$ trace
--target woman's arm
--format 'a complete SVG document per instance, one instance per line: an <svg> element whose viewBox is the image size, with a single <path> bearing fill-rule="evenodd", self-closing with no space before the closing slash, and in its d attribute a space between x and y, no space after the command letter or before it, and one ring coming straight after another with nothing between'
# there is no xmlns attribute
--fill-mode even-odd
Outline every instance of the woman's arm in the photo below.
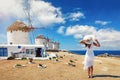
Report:
<svg viewBox="0 0 120 80"><path fill-rule="evenodd" d="M85 41L86 40L81 40L80 43L82 44L86 44Z"/></svg>
<svg viewBox="0 0 120 80"><path fill-rule="evenodd" d="M100 47L100 44L98 40L96 39L95 41L98 43L94 43L93 42L94 46Z"/></svg>

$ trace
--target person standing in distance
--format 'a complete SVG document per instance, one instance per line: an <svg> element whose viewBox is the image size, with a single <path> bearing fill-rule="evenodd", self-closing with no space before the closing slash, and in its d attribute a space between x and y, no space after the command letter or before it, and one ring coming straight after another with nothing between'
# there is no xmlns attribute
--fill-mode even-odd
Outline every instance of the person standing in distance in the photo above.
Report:
<svg viewBox="0 0 120 80"><path fill-rule="evenodd" d="M80 43L85 45L86 49L87 49L86 52L84 60L84 69L87 70L88 70L88 78L93 78L93 69L94 57L93 46L100 47L100 44L98 40L97 39L93 39L93 37L90 37L86 38L84 41L84 39L80 41Z"/></svg>

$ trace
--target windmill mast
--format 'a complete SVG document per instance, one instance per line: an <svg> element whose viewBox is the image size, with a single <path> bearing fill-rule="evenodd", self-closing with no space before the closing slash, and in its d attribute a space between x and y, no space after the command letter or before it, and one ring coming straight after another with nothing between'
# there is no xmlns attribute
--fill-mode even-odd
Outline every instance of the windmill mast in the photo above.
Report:
<svg viewBox="0 0 120 80"><path fill-rule="evenodd" d="M26 14L28 22L28 27L32 26L31 25L31 21L30 12L31 5L30 7L30 0L26 0L25 4L26 2L25 7L26 7L25 11L26 9Z"/></svg>
<svg viewBox="0 0 120 80"><path fill-rule="evenodd" d="M31 29L32 27L32 26L30 14L31 10L30 12L31 5L30 7L30 1L27 0L28 4L27 2L28 6L27 4L28 9L27 7L28 11L27 15L28 13L28 25Z"/></svg>
<svg viewBox="0 0 120 80"><path fill-rule="evenodd" d="M32 44L34 40L33 39L35 38L34 34L34 30L37 29L44 29L44 27L41 27L37 28L33 27L31 17L31 11L33 14L34 12L32 12L31 8L31 0L25 0L25 4L24 2L25 6L25 9L24 9L27 19L28 25L26 25L30 28L31 32L29 33L30 37L29 35L30 39L30 43ZM38 1L40 0L35 0ZM36 17L36 19L37 19L37 18Z"/></svg>
<svg viewBox="0 0 120 80"><path fill-rule="evenodd" d="M30 28L31 32L29 34L29 38L31 45L33 43L32 38L33 34L32 30L35 28L32 27L31 14L30 15L31 11L30 0L25 0L24 5L24 11L26 15L28 24L26 25ZM31 37L31 35L32 35L32 36Z"/></svg>

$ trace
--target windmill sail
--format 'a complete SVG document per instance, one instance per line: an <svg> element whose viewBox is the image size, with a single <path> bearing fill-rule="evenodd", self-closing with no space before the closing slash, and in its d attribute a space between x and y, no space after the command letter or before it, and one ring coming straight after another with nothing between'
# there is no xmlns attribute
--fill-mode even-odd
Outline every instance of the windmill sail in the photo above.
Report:
<svg viewBox="0 0 120 80"><path fill-rule="evenodd" d="M35 29L44 29L44 27L37 27L37 28L33 26L32 22L33 22L31 18L31 13L35 13L31 10L31 6L32 0L25 0L23 3L24 9L23 7L24 11L25 15L26 15L27 21L27 25L30 29L31 31L29 33L29 39L31 44L34 44L35 41L34 40L36 35L35 34L36 30L35 32ZM40 0L36 0L34 1L38 1ZM37 18L36 17L36 19L37 19Z"/></svg>

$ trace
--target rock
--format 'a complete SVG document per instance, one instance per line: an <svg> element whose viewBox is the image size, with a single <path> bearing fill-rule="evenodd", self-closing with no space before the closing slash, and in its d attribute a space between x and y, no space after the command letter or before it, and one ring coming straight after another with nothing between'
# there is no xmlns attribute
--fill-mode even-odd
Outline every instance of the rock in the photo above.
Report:
<svg viewBox="0 0 120 80"><path fill-rule="evenodd" d="M42 64L40 64L39 63L38 68L47 68L47 66Z"/></svg>
<svg viewBox="0 0 120 80"><path fill-rule="evenodd" d="M69 66L76 67L76 65L71 63L68 63Z"/></svg>

